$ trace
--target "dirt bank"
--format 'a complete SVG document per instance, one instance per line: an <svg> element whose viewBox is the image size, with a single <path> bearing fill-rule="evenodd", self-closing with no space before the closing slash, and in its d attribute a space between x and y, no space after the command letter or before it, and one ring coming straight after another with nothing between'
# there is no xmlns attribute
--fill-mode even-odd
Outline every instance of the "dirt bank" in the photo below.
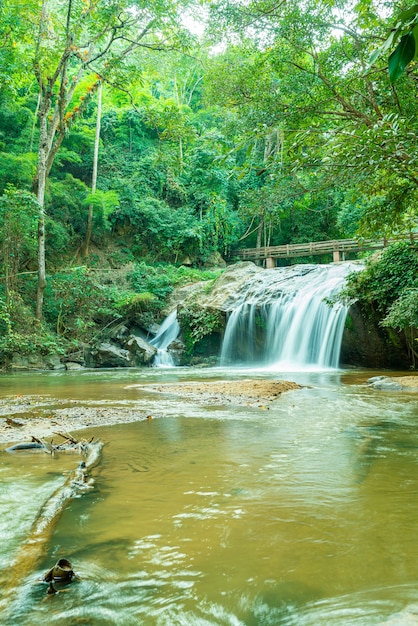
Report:
<svg viewBox="0 0 418 626"><path fill-rule="evenodd" d="M244 380L242 381L222 381L155 385L147 385L143 387L150 391L184 397L190 400L214 404L261 405L267 404L277 399L284 392L301 388L301 386L293 382L287 381ZM132 388L141 388L141 385L133 385Z"/></svg>
<svg viewBox="0 0 418 626"><path fill-rule="evenodd" d="M401 377L392 377L391 380L399 384L403 387L407 388L416 389L418 390L418 376L403 376Z"/></svg>

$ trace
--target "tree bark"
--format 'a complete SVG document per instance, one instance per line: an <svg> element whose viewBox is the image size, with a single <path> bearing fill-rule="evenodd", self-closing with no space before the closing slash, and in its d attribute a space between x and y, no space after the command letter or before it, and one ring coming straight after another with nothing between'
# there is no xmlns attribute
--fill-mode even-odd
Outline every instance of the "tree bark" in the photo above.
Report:
<svg viewBox="0 0 418 626"><path fill-rule="evenodd" d="M46 285L45 235L45 210L44 206L47 171L48 131L47 124L47 115L49 110L48 97L44 101L42 108L39 115L40 123L40 138L38 156L37 181L37 198L40 208L38 224L38 282L36 300L36 316L38 320L42 319L44 292Z"/></svg>
<svg viewBox="0 0 418 626"><path fill-rule="evenodd" d="M91 191L93 195L96 191L97 185L98 163L99 147L100 141L101 121L102 99L102 82L99 82L98 89L98 102L97 111L96 128L93 163L92 182ZM87 256L88 254L92 234L93 222L93 205L90 203L88 211L87 227L85 241L82 250L82 256Z"/></svg>

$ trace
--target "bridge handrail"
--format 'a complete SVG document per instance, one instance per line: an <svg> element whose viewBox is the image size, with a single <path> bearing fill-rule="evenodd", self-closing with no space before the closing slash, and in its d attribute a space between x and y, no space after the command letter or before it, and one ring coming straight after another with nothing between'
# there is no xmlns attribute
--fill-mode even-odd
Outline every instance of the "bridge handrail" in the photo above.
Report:
<svg viewBox="0 0 418 626"><path fill-rule="evenodd" d="M313 255L329 253L336 251L342 252L368 250L375 250L383 248L393 243L409 240L412 241L418 240L418 232L412 232L407 236L396 236L377 240L369 239L353 239L333 240L303 243L304 244L290 244L257 248L244 248L231 251L231 257L238 257L246 259L257 258L288 258L294 256Z"/></svg>

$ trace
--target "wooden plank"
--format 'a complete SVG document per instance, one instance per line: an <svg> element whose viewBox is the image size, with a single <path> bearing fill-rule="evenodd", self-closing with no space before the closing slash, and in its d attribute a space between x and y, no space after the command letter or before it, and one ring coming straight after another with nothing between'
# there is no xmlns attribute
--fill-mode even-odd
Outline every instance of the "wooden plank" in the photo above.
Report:
<svg viewBox="0 0 418 626"><path fill-rule="evenodd" d="M418 232L416 233L411 233L407 236L401 236L378 240L365 239L363 240L351 239L311 242L300 244L288 244L280 246L271 246L258 249L254 248L246 248L232 251L231 256L235 256L245 260L251 260L271 258L291 258L339 252L374 250L381 249L393 243L410 240L412 242L418 240Z"/></svg>

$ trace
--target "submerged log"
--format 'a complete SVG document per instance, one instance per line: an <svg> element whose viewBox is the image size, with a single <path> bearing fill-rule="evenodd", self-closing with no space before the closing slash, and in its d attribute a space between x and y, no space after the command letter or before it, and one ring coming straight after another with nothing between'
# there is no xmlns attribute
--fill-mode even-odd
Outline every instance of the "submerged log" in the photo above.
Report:
<svg viewBox="0 0 418 626"><path fill-rule="evenodd" d="M70 436L59 434L66 439L66 443L59 446L61 450L77 450L84 458L63 484L55 491L41 507L33 524L28 537L21 546L13 561L5 573L6 579L1 584L6 595L12 593L30 573L37 569L39 562L46 552L53 532L68 502L80 493L90 488L95 480L88 477L88 471L99 463L103 445L101 441L80 442ZM42 443L37 439L33 443Z"/></svg>

